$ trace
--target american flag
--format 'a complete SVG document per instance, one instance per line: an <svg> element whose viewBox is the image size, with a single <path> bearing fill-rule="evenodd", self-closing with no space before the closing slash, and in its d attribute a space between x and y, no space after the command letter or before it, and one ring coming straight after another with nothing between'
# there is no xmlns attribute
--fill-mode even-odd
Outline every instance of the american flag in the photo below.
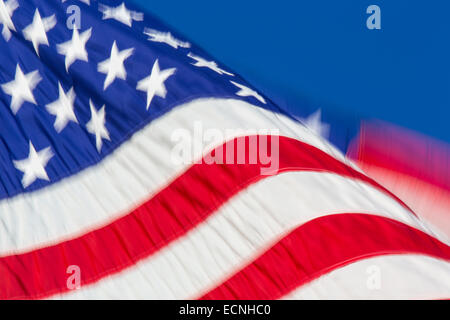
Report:
<svg viewBox="0 0 450 320"><path fill-rule="evenodd" d="M149 14L122 1L0 0L0 228L0 299L60 298L65 299L198 299L403 298L448 298L450 294L450 242L426 224L394 194L369 177L322 136L323 129L318 118L300 121L279 107L235 73ZM270 160L276 160L276 170L261 159L261 149L271 147ZM234 147L249 144L257 139L257 149ZM180 160L179 153L190 153L184 158Z"/></svg>

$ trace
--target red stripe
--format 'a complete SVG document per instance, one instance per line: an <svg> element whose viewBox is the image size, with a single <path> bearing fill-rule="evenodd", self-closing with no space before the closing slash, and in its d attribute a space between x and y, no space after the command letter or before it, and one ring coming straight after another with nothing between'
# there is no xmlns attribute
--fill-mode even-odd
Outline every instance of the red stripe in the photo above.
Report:
<svg viewBox="0 0 450 320"><path fill-rule="evenodd" d="M219 286L206 294L200 299L278 299L300 286L329 272L356 261L369 257L390 254L398 254L411 253L428 255L450 261L450 247L429 236L423 232L391 219L372 215L360 214L341 214L321 217L311 221L299 227L283 238L276 244L253 262L234 275Z"/></svg>
<svg viewBox="0 0 450 320"><path fill-rule="evenodd" d="M184 234L206 219L235 194L249 185L265 177L260 175L261 164L250 165L228 164L207 165L203 163L194 165L159 193L126 215L110 224L74 239L26 253L8 256L0 258L0 299L21 298L41 298L60 292L68 291L66 284L67 277L66 270L69 265L78 265L81 270L82 285L92 283L110 274L116 273L132 265L137 261L149 256ZM309 170L333 172L337 174L362 180L380 189L385 190L365 176L316 148L290 138L279 137L279 172L291 170Z"/></svg>
<svg viewBox="0 0 450 320"><path fill-rule="evenodd" d="M361 132L359 138L353 142L349 150L348 155L354 159L358 160L362 165L371 165L408 175L439 187L450 192L450 146L432 139L404 129L382 122L374 122L372 123L364 123L361 128Z"/></svg>

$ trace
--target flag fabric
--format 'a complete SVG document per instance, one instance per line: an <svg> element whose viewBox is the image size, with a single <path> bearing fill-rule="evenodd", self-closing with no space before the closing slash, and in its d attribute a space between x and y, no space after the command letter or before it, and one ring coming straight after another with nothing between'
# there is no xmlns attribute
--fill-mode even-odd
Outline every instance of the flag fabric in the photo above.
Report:
<svg viewBox="0 0 450 320"><path fill-rule="evenodd" d="M121 1L0 0L0 191L0 299L60 298L65 299L189 299L418 298L437 299L450 297L450 241L418 218L414 211L389 190L370 178L321 135L324 129L319 117L299 121L278 107L239 76L149 14Z"/></svg>
<svg viewBox="0 0 450 320"><path fill-rule="evenodd" d="M352 159L369 175L387 187L408 204L415 213L428 222L438 231L450 238L450 146L445 143L409 130L380 121L364 121L359 136L354 140L346 155Z"/></svg>

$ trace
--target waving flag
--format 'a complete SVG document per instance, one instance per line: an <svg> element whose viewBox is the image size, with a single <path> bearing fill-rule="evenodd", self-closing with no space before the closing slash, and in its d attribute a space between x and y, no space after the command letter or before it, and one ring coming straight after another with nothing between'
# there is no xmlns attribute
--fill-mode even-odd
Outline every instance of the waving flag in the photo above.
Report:
<svg viewBox="0 0 450 320"><path fill-rule="evenodd" d="M353 142L348 151L349 157L354 159L363 170L372 177L386 186L407 203L416 213L435 227L436 231L450 238L450 147L444 143L408 130L378 121L363 123L360 135Z"/></svg>
<svg viewBox="0 0 450 320"><path fill-rule="evenodd" d="M448 298L450 294L450 249L448 239L441 237L417 217L414 212L391 192L367 176L321 135L320 119L301 122L279 108L234 72L219 63L202 50L151 16L121 1L0 0L0 168L0 299L68 298L225 299L331 298Z"/></svg>

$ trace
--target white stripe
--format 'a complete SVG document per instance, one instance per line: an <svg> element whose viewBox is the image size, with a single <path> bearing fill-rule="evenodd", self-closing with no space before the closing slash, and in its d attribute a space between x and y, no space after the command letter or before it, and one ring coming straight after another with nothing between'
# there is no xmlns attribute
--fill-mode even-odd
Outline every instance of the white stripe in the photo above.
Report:
<svg viewBox="0 0 450 320"><path fill-rule="evenodd" d="M386 255L362 260L334 270L304 286L300 287L282 299L446 299L450 298L450 263L427 256L415 255Z"/></svg>
<svg viewBox="0 0 450 320"><path fill-rule="evenodd" d="M217 285L257 257L293 229L320 216L343 213L365 213L379 215L395 219L417 228L422 228L416 219L392 198L367 184L330 173L306 172L289 172L265 179L251 186L234 197L203 223L178 240L165 247L160 251L127 270L103 279L96 283L65 295L64 298L168 299L178 299L195 298ZM426 276L428 270L420 269L416 271Z"/></svg>
<svg viewBox="0 0 450 320"><path fill-rule="evenodd" d="M210 98L197 100L178 107L150 124L135 134L112 154L98 164L46 188L31 193L21 194L11 199L0 200L0 255L14 254L38 248L72 238L107 224L130 211L163 187L185 170L187 166L183 164L176 164L172 161L171 152L178 141L171 141L171 137L175 129L192 129L195 122L201 122L203 129L214 128L223 132L227 129L246 129L263 130L278 129L281 135L298 139L315 146L345 161L342 155L324 140L316 136L303 126L283 116L273 113L239 100ZM203 150L194 150L193 159L201 158ZM220 146L224 141L216 139L210 146Z"/></svg>

